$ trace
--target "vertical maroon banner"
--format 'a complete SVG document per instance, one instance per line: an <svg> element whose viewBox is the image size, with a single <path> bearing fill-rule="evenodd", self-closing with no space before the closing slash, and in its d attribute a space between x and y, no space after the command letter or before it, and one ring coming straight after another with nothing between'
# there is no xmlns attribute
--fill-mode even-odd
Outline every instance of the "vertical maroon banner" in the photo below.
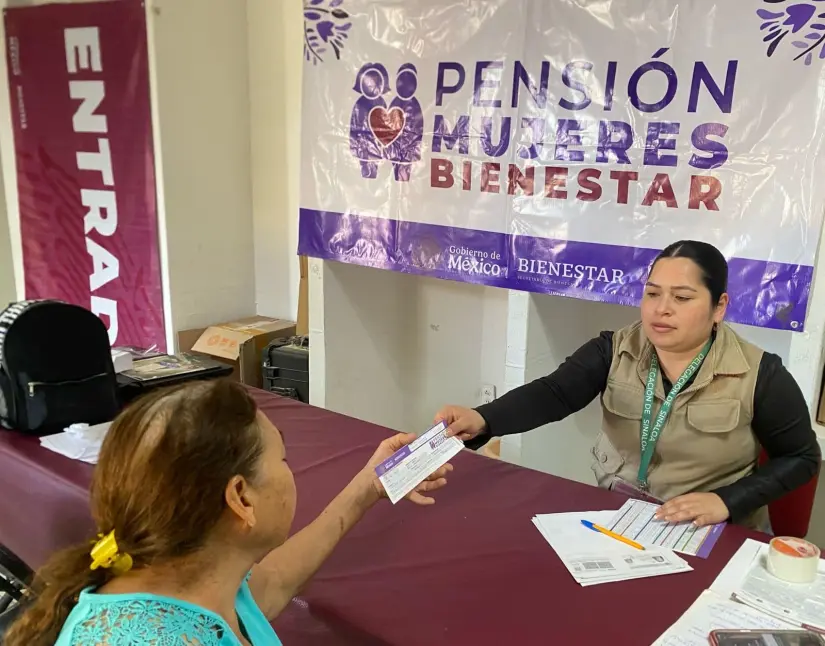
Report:
<svg viewBox="0 0 825 646"><path fill-rule="evenodd" d="M106 322L112 344L166 348L158 238L145 9L140 0L112 0L104 2L57 4L9 9L4 12L17 170L26 298L57 298L89 308Z"/></svg>

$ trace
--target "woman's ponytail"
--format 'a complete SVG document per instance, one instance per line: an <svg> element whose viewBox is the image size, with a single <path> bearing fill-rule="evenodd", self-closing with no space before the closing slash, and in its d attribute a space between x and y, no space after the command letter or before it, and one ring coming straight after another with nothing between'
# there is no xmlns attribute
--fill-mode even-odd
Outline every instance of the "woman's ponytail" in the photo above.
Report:
<svg viewBox="0 0 825 646"><path fill-rule="evenodd" d="M53 646L67 618L77 602L80 593L84 588L102 586L112 575L105 569L91 570L90 542L70 548L57 553L38 571L32 585L32 590L23 601L22 613L4 637L2 646Z"/></svg>
<svg viewBox="0 0 825 646"><path fill-rule="evenodd" d="M36 575L31 595L25 600L21 615L6 634L3 646L53 646L83 589L99 589L132 567L138 571L150 564L170 563L199 551L224 514L223 495L228 482L237 474L251 480L256 474L264 447L254 400L242 385L224 380L194 382L165 390L157 389L127 407L112 424L103 443L90 490L92 518L97 528L109 534L55 554Z"/></svg>

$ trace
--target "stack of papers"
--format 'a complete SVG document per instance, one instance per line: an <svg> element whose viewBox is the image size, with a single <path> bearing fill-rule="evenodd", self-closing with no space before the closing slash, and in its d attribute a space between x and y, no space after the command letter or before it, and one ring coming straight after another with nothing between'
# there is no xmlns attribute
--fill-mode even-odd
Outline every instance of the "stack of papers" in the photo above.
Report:
<svg viewBox="0 0 825 646"><path fill-rule="evenodd" d="M654 646L707 646L710 632L714 630L809 630L825 632L825 562L820 560L818 577L812 584L795 584L784 582L768 573L765 564L769 546L749 539L740 548L719 575L713 584L670 629L655 642Z"/></svg>
<svg viewBox="0 0 825 646"><path fill-rule="evenodd" d="M585 527L581 521L586 520L606 527L616 514L615 510L597 512L577 512L536 516L532 519L534 524L555 551L575 580L583 586L691 571L691 567L670 549L655 547L644 550L639 550L610 537Z"/></svg>
<svg viewBox="0 0 825 646"><path fill-rule="evenodd" d="M605 527L623 536L646 546L658 546L701 558L707 558L725 527L725 523L697 528L692 522L674 523L656 519L655 514L661 505L637 500L628 500Z"/></svg>
<svg viewBox="0 0 825 646"><path fill-rule="evenodd" d="M86 462L92 464L96 464L98 459L103 440L111 424L111 422L90 426L86 424L75 424L60 433L39 438L42 447L69 458Z"/></svg>
<svg viewBox="0 0 825 646"><path fill-rule="evenodd" d="M825 633L825 566L825 562L820 558L818 575L814 582L809 584L796 584L783 581L770 574L766 568L766 560L769 549L768 545L749 539L740 548L712 585L711 590L726 598L731 598L758 610L764 614L779 618L794 625L797 629L802 628Z"/></svg>
<svg viewBox="0 0 825 646"><path fill-rule="evenodd" d="M711 591L705 591L683 616L663 635L652 646L708 646L710 632L717 630L794 630L795 626L761 613L745 605L723 597Z"/></svg>

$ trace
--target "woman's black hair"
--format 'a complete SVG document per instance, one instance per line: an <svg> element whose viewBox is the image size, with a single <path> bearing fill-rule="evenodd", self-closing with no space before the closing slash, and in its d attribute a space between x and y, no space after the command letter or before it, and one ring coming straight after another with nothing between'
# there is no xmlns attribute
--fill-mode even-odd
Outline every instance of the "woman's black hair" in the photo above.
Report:
<svg viewBox="0 0 825 646"><path fill-rule="evenodd" d="M665 258L685 258L694 262L700 270L703 283L710 292L712 305L716 306L727 289L728 273L728 264L722 253L714 246L704 242L692 240L683 240L671 244L658 255L651 267L651 271L658 261Z"/></svg>

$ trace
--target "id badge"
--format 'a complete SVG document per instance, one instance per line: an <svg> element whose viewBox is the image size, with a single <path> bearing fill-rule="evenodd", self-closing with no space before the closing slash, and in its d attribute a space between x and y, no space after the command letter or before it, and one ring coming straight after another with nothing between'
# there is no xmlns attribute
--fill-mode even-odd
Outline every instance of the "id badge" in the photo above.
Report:
<svg viewBox="0 0 825 646"><path fill-rule="evenodd" d="M633 499L660 505L665 502L653 496L648 492L644 491L637 486L628 482L621 478L615 477L610 486L610 490L621 494Z"/></svg>

